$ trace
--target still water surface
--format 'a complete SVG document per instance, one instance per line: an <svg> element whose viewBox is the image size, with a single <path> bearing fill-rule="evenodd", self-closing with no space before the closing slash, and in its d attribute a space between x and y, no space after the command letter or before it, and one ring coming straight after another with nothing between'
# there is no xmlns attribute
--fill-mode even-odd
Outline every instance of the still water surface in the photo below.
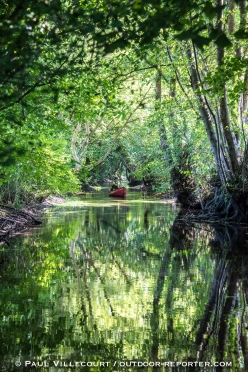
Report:
<svg viewBox="0 0 248 372"><path fill-rule="evenodd" d="M150 198L143 198L140 192L129 190L127 199L109 199L106 187L98 192L60 206L47 210L43 225L12 241L9 247L2 245L0 259L1 290L0 297L0 329L1 371L26 371L39 369L39 371L164 371L244 371L248 355L247 338L247 255L243 253L233 253L223 237L223 232L206 225L192 225L176 219L178 211L174 204ZM229 364L233 367L215 368L209 365L220 362ZM176 367L176 362L182 364Z"/></svg>

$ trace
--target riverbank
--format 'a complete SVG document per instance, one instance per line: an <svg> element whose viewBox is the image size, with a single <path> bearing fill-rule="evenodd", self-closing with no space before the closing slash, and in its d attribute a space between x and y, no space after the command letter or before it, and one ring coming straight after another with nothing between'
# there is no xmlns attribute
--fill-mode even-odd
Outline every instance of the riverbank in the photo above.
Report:
<svg viewBox="0 0 248 372"><path fill-rule="evenodd" d="M8 245L8 239L13 237L20 233L24 232L29 228L38 225L42 223L39 217L42 211L36 208L26 208L19 210L11 206L0 204L0 244L7 243Z"/></svg>
<svg viewBox="0 0 248 372"><path fill-rule="evenodd" d="M7 243L9 239L15 237L15 236L24 232L28 229L38 225L42 224L41 217L43 214L45 209L53 206L58 204L62 204L66 201L64 198L56 196L49 196L40 204L25 207L20 210L10 205L0 204L0 244Z"/></svg>

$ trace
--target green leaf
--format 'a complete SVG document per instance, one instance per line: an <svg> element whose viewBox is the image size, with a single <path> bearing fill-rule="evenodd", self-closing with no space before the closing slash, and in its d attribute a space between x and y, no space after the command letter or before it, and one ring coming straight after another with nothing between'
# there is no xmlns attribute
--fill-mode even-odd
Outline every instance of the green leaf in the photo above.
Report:
<svg viewBox="0 0 248 372"><path fill-rule="evenodd" d="M237 39L244 39L248 38L248 33L244 30L246 29L240 29L234 33L234 37Z"/></svg>
<svg viewBox="0 0 248 372"><path fill-rule="evenodd" d="M193 32L192 29L191 30L187 30L182 32L181 33L176 35L175 38L181 41L184 40L194 39L198 36L197 33Z"/></svg>
<svg viewBox="0 0 248 372"><path fill-rule="evenodd" d="M118 28L123 26L122 22L118 20L114 20L112 23L112 27Z"/></svg>
<svg viewBox="0 0 248 372"><path fill-rule="evenodd" d="M185 27L182 23L179 22L175 24L174 29L174 30L179 32L183 30L184 26Z"/></svg>
<svg viewBox="0 0 248 372"><path fill-rule="evenodd" d="M227 5L222 5L214 7L209 1L205 6L203 10L206 15L209 19L213 19L216 15L217 14L221 12L226 6Z"/></svg>
<svg viewBox="0 0 248 372"><path fill-rule="evenodd" d="M194 40L193 40L197 47L201 49L205 46L206 46L213 40L210 38L203 37L198 35L195 39L194 37Z"/></svg>
<svg viewBox="0 0 248 372"><path fill-rule="evenodd" d="M129 44L126 40L122 39L119 39L110 44L106 44L105 48L105 52L107 53L111 53L115 51L115 50L119 48L122 49L128 45Z"/></svg>
<svg viewBox="0 0 248 372"><path fill-rule="evenodd" d="M209 37L213 40L217 38L219 33L220 32L216 29L212 29L209 35Z"/></svg>
<svg viewBox="0 0 248 372"><path fill-rule="evenodd" d="M216 45L223 48L227 47L231 47L232 45L231 41L227 37L225 34L223 34L219 36L215 41Z"/></svg>

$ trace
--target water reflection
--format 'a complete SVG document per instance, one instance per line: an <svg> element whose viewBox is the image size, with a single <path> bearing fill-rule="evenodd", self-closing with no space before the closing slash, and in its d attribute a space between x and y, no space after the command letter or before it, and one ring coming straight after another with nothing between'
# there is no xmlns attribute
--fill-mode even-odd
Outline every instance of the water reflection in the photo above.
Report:
<svg viewBox="0 0 248 372"><path fill-rule="evenodd" d="M43 363L49 363L49 371L80 370L96 370L103 369L109 371L142 370L142 364L137 369L137 363L150 362L150 367L143 365L146 370L190 371L217 370L212 367L205 369L195 363L233 362L232 371L247 370L247 266L247 249L245 239L248 230L243 228L241 234L233 227L215 227L207 225L190 225L177 218L173 205L151 200L135 200L136 196L124 201L109 201L101 195L83 202L79 206L74 203L54 209L48 216L46 225L13 242L10 248L6 247L1 251L0 340L1 371L26 371L36 366L41 370L48 370ZM153 365L171 361L182 362L183 366L174 367ZM25 367L25 360L37 364ZM15 367L14 361L20 361L23 365ZM77 362L88 363L88 367L80 366ZM191 368L183 367L188 363L192 363ZM230 367L222 369L230 371Z"/></svg>

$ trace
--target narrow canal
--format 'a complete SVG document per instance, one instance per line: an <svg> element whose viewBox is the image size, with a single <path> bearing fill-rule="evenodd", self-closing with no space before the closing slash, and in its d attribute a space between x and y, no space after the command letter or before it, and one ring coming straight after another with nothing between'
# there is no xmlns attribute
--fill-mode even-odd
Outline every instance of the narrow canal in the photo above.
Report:
<svg viewBox="0 0 248 372"><path fill-rule="evenodd" d="M248 289L247 276L248 257L244 247L246 228L235 238L236 228L215 228L209 225L189 224L177 218L178 210L174 204L143 196L139 191L129 191L127 199L109 199L106 187L98 192L47 210L43 225L11 241L9 246L1 246L0 264L0 329L1 371L94 371L241 371L247 368L248 349L247 344L247 325L248 321L247 304Z"/></svg>

